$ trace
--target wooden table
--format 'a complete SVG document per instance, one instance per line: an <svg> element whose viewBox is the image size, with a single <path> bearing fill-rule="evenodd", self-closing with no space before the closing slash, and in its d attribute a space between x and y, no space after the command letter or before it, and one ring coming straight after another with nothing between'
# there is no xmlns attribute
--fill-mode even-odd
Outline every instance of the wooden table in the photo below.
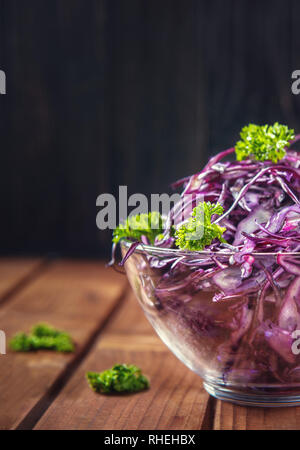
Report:
<svg viewBox="0 0 300 450"><path fill-rule="evenodd" d="M5 331L7 339L20 330L28 331L32 325L40 321L46 321L71 333L77 345L75 353L69 355L42 351L35 353L14 353L8 350L6 355L0 355L0 429L68 429L147 430L248 429L300 429L300 408L286 408L270 409L241 407L218 401L208 395L203 389L201 379L177 360L156 335L142 313L124 276L108 269L101 262L55 261L12 259L1 259L0 264L0 329ZM128 396L102 396L92 392L85 379L85 371L102 371L117 362L133 363L141 367L151 380L151 387L148 391Z"/></svg>

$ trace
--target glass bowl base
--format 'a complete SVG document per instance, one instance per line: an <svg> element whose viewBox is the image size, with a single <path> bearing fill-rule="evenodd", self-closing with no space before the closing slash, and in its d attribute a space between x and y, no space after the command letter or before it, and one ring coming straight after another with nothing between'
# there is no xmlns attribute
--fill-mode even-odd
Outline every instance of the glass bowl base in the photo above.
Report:
<svg viewBox="0 0 300 450"><path fill-rule="evenodd" d="M288 395L283 393L273 394L265 394L244 393L230 388L225 386L218 386L214 384L207 382L203 382L204 387L209 394L218 399L221 400L244 406L263 407L279 407L300 406L300 395Z"/></svg>

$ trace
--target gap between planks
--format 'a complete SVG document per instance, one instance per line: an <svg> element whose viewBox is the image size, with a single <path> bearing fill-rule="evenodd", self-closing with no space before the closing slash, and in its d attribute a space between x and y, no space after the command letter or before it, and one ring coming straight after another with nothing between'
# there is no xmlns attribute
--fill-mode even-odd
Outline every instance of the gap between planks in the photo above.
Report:
<svg viewBox="0 0 300 450"><path fill-rule="evenodd" d="M11 269L14 273L13 273L11 282L6 286L0 294L0 307L1 307L21 291L32 282L38 278L46 270L53 260L46 258L41 259L37 260L17 260L8 258L6 259L1 259L0 263L2 267L12 266ZM21 265L17 271L16 269L16 263ZM22 273L17 273L20 271Z"/></svg>

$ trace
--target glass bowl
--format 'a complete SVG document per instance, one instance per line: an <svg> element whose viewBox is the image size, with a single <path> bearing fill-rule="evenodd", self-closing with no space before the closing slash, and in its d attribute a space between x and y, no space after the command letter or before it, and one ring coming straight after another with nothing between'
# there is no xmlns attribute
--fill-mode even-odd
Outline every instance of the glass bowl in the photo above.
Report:
<svg viewBox="0 0 300 450"><path fill-rule="evenodd" d="M289 406L300 405L300 330L300 282L300 278L287 272L278 264L277 253L252 254L255 259L253 273L249 278L241 279L241 267L232 264L233 253L185 252L173 249L164 249L140 244L125 263L125 269L130 283L146 316L161 339L184 364L203 378L206 391L217 398L244 405L261 406ZM293 267L300 267L300 253L285 254L284 258L292 258ZM121 250L124 257L132 243L128 241L121 241ZM209 269L213 262L218 264L217 273L211 276ZM179 257L181 262L174 265Z"/></svg>

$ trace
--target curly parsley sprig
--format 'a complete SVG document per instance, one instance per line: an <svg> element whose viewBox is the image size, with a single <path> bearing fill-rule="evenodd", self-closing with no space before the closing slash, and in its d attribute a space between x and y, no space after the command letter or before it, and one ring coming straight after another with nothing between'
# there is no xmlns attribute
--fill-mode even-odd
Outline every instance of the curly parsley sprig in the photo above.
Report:
<svg viewBox="0 0 300 450"><path fill-rule="evenodd" d="M42 349L49 350L53 350L59 352L73 352L75 349L75 347L71 337L68 333L56 329L49 325L42 323L36 325L32 328L31 333L27 334L22 332L17 334L11 339L10 344L10 348L15 351L21 352L25 352L38 350Z"/></svg>
<svg viewBox="0 0 300 450"><path fill-rule="evenodd" d="M109 394L107 393L120 392L136 392L149 388L149 380L143 375L138 367L134 365L120 364L116 364L111 368L100 373L96 372L87 372L86 377L90 386L95 392Z"/></svg>
<svg viewBox="0 0 300 450"><path fill-rule="evenodd" d="M211 222L211 219L214 214L221 215L225 209L218 203L213 205L209 202L203 202L194 208L192 214L187 223L182 225L176 232L176 245L181 249L199 251L203 250L206 246L211 244L214 239L217 239L222 242L227 242L221 237L226 230L226 228Z"/></svg>
<svg viewBox="0 0 300 450"><path fill-rule="evenodd" d="M290 141L294 139L295 135L294 130L289 128L285 125L280 124L277 122L272 125L263 125L261 126L253 124L243 127L240 133L241 139L236 143L235 148L237 160L240 161L251 157L257 160L262 161L269 160L276 163L284 157L286 153L285 149L290 145Z"/></svg>
<svg viewBox="0 0 300 450"><path fill-rule="evenodd" d="M161 216L159 212L154 211L147 214L138 214L134 216L129 216L124 223L119 225L113 232L113 242L117 244L122 238L127 238L140 241L141 236L146 236L151 244L153 244L156 238L163 233L163 221Z"/></svg>

